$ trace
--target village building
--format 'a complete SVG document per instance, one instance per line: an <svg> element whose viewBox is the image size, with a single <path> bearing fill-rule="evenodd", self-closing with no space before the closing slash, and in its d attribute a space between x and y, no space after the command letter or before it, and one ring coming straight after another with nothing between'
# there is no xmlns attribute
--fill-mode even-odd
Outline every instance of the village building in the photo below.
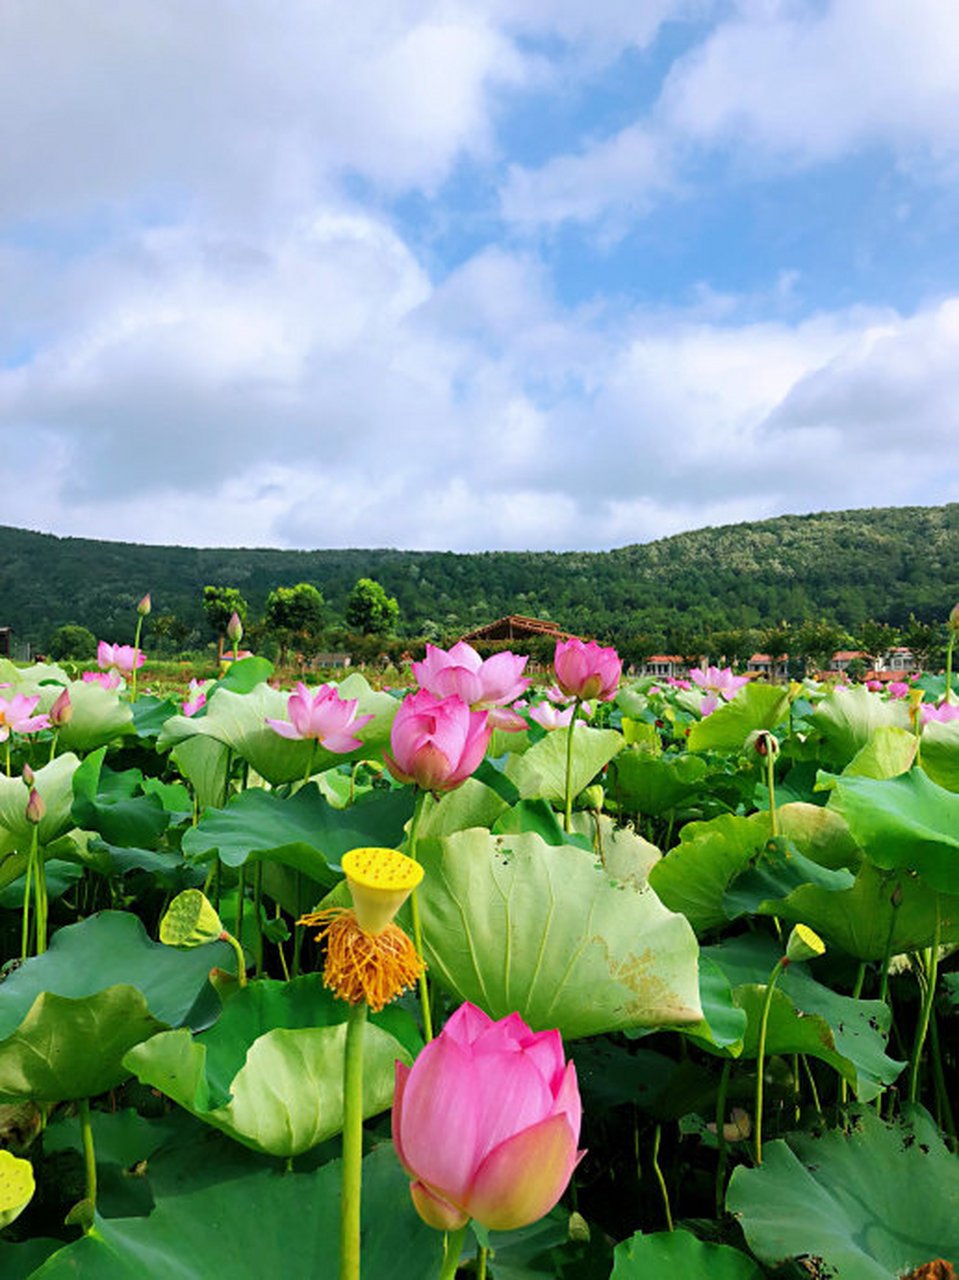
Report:
<svg viewBox="0 0 959 1280"><path fill-rule="evenodd" d="M685 658L679 655L670 655L656 654L650 656L641 667L639 672L640 676L653 676L661 678L683 678L687 676L689 671L689 665Z"/></svg>
<svg viewBox="0 0 959 1280"><path fill-rule="evenodd" d="M753 655L749 658L746 669L747 674L775 681L787 679L789 674L789 661L787 655L780 655L774 658L770 654L758 653Z"/></svg>

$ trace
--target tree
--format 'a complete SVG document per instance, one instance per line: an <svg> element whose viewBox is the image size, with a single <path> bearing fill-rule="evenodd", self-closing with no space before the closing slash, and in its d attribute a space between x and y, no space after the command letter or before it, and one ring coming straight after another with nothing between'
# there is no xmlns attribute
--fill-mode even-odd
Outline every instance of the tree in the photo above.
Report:
<svg viewBox="0 0 959 1280"><path fill-rule="evenodd" d="M827 669L833 655L848 639L845 632L840 628L824 620L803 622L796 634L796 642L800 653L806 661L807 670L818 671Z"/></svg>
<svg viewBox="0 0 959 1280"><path fill-rule="evenodd" d="M872 668L878 669L883 657L891 648L900 643L900 632L884 623L867 620L858 629L856 636L860 648L866 655Z"/></svg>
<svg viewBox="0 0 959 1280"><path fill-rule="evenodd" d="M55 661L67 659L78 660L90 660L96 656L97 640L93 633L85 626L74 624L65 624L56 628L52 634L47 649L48 656Z"/></svg>
<svg viewBox="0 0 959 1280"><path fill-rule="evenodd" d="M302 582L291 587L276 587L267 597L264 618L264 624L267 630L274 634L280 645L279 659L282 664L285 660L289 649L296 641L302 646L315 642L323 627L325 603L321 593L313 584Z"/></svg>
<svg viewBox="0 0 959 1280"><path fill-rule="evenodd" d="M237 613L242 623L246 625L248 606L247 602L235 587L206 585L203 590L203 609L208 624L217 637L219 650L222 654L228 623L233 613Z"/></svg>
<svg viewBox="0 0 959 1280"><path fill-rule="evenodd" d="M357 581L348 598L345 613L347 624L353 629L367 635L383 635L391 633L399 617L399 606L395 598L387 595L383 587L377 582L368 578L362 578Z"/></svg>

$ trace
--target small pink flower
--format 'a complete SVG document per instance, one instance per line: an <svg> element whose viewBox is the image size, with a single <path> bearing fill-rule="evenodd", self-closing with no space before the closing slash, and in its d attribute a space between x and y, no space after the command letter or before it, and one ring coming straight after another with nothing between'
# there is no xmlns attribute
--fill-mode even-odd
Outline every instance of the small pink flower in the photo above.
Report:
<svg viewBox="0 0 959 1280"><path fill-rule="evenodd" d="M574 1063L566 1063L559 1031L532 1032L517 1012L496 1022L467 1002L454 1013L441 1032L419 1055L411 1068L397 1062L392 1120L394 1147L410 1179L413 1204L425 1222L439 1230L456 1230L471 1218L491 1230L512 1230L538 1221L558 1202L582 1153L577 1151L581 1120L581 1105Z"/></svg>
<svg viewBox="0 0 959 1280"><path fill-rule="evenodd" d="M615 696L622 673L622 662L614 648L600 646L594 640L586 643L576 637L557 643L554 658L554 669L560 690L566 694L582 700L596 698L602 701L609 701Z"/></svg>
<svg viewBox="0 0 959 1280"><path fill-rule="evenodd" d="M481 763L492 733L486 711L473 711L458 695L440 699L426 689L405 697L395 716L391 730L391 752L384 752L384 760L390 772L398 781L416 784L425 790L438 791L451 790L467 779Z"/></svg>
<svg viewBox="0 0 959 1280"><path fill-rule="evenodd" d="M689 679L667 676L667 684L671 687L687 691L691 690L692 685Z"/></svg>
<svg viewBox="0 0 959 1280"><path fill-rule="evenodd" d="M82 682L98 684L109 691L117 690L122 685L122 678L119 671L115 668L109 671L85 672L81 675Z"/></svg>
<svg viewBox="0 0 959 1280"><path fill-rule="evenodd" d="M15 694L10 700L0 697L0 742L6 741L11 733L30 734L50 727L49 717L45 714L32 715L40 700L39 695L31 697L21 694Z"/></svg>
<svg viewBox="0 0 959 1280"><path fill-rule="evenodd" d="M910 687L909 683L902 681L893 681L888 684L887 689L890 696L897 699L907 697L910 691Z"/></svg>
<svg viewBox="0 0 959 1280"><path fill-rule="evenodd" d="M313 694L302 682L298 682L296 692L289 696L287 706L289 722L267 718L266 723L281 736L295 740L314 739L332 753L350 753L362 746L362 741L352 735L374 718L372 713L357 717L357 699L342 699L334 685L324 684Z"/></svg>
<svg viewBox="0 0 959 1280"><path fill-rule="evenodd" d="M97 662L101 670L117 670L124 675L131 675L135 665L138 670L145 663L145 655L142 650L134 650L133 646L127 645L109 644L104 641L99 641L97 652Z"/></svg>
<svg viewBox="0 0 959 1280"><path fill-rule="evenodd" d="M873 679L866 681L866 686L869 691L876 692L881 692L883 688L883 684L882 680Z"/></svg>
<svg viewBox="0 0 959 1280"><path fill-rule="evenodd" d="M441 698L457 695L474 710L485 710L507 706L526 691L532 681L521 674L529 658L506 651L496 654L485 660L466 642L460 640L448 652L427 643L425 659L412 664L413 673L420 686Z"/></svg>
<svg viewBox="0 0 959 1280"><path fill-rule="evenodd" d="M922 723L926 724L933 721L942 722L947 722L959 719L959 703L951 703L943 702L937 705L926 703L920 705L919 710Z"/></svg>
<svg viewBox="0 0 959 1280"><path fill-rule="evenodd" d="M559 709L549 702L541 702L530 707L529 712L530 719L546 730L551 730L568 727L573 717L574 708L573 704L564 709Z"/></svg>
<svg viewBox="0 0 959 1280"><path fill-rule="evenodd" d="M207 700L205 689L207 682L194 679L191 679L188 689L187 698L182 704L182 714L186 717L192 717L206 704Z"/></svg>
<svg viewBox="0 0 959 1280"><path fill-rule="evenodd" d="M740 689L750 682L748 676L736 676L730 668L721 668L711 665L704 669L697 667L690 671L691 680L706 693L721 696L725 701L730 701Z"/></svg>

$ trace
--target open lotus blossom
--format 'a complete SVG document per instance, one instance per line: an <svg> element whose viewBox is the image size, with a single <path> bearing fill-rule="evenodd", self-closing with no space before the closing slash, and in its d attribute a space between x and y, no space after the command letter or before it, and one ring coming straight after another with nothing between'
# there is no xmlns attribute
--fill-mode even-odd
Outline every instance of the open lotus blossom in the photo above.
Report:
<svg viewBox="0 0 959 1280"><path fill-rule="evenodd" d="M581 1119L581 1106L574 1064L566 1063L559 1031L533 1032L516 1012L496 1022L467 1002L452 1015L440 1035L426 1046L410 1069L397 1061L392 1119L393 1138L398 1157L411 1179L411 1193L416 1210L429 1225L441 1230L455 1230L472 1218L490 1230L511 1230L536 1222L557 1204L581 1155L577 1150Z"/></svg>
<svg viewBox="0 0 959 1280"><path fill-rule="evenodd" d="M899 699L907 697L910 691L910 685L904 681L892 681L887 685L887 690L890 697Z"/></svg>
<svg viewBox="0 0 959 1280"><path fill-rule="evenodd" d="M959 719L959 703L951 703L943 702L937 705L929 703L922 703L919 708L920 717L923 725L933 721L946 722Z"/></svg>
<svg viewBox="0 0 959 1280"><path fill-rule="evenodd" d="M582 700L596 698L602 701L609 701L615 696L622 673L622 662L614 648L600 646L594 641L585 642L573 636L570 640L557 642L554 658L554 669L558 686L563 694Z"/></svg>
<svg viewBox="0 0 959 1280"><path fill-rule="evenodd" d="M266 723L279 734L289 739L315 739L330 752L345 753L353 751L362 746L362 741L352 735L374 718L372 714L357 716L358 701L354 699L343 699L334 685L324 684L313 694L302 682L298 682L294 693L289 696L287 706L289 721L267 718Z"/></svg>
<svg viewBox="0 0 959 1280"><path fill-rule="evenodd" d="M207 682L194 679L190 680L186 699L181 706L182 714L186 717L192 717L206 704L207 700L205 689Z"/></svg>
<svg viewBox="0 0 959 1280"><path fill-rule="evenodd" d="M98 684L109 691L113 691L119 689L123 682L120 672L115 668L108 671L86 672L82 673L81 679L83 683L91 683Z"/></svg>
<svg viewBox="0 0 959 1280"><path fill-rule="evenodd" d="M98 665L102 671L116 670L125 675L131 675L134 669L138 669L143 666L145 659L143 651L127 645L110 644L104 641L99 641L97 651L97 659Z"/></svg>
<svg viewBox="0 0 959 1280"><path fill-rule="evenodd" d="M676 688L686 691L691 690L692 684L690 680L678 677L668 676L666 682L669 687Z"/></svg>
<svg viewBox="0 0 959 1280"><path fill-rule="evenodd" d="M720 697L729 702L742 687L750 683L749 677L735 675L731 668L721 668L711 665L704 669L697 667L690 670L690 679L706 693Z"/></svg>
<svg viewBox="0 0 959 1280"><path fill-rule="evenodd" d="M876 679L871 679L866 681L866 686L869 691L874 692L881 692L883 688L883 681Z"/></svg>
<svg viewBox="0 0 959 1280"><path fill-rule="evenodd" d="M530 679L521 675L529 657L505 651L484 659L467 643L459 640L448 652L427 643L425 659L411 665L419 686L441 698L456 695L473 709L490 711L490 723L495 728L518 730L526 727L522 717L506 708L530 686Z"/></svg>
<svg viewBox="0 0 959 1280"><path fill-rule="evenodd" d="M574 711L574 706L570 705L564 709L556 706L551 702L545 701L530 706L528 714L531 720L547 730L552 730L568 727L572 719Z"/></svg>
<svg viewBox="0 0 959 1280"><path fill-rule="evenodd" d="M30 734L50 727L49 715L43 714L37 715L33 714L40 700L39 695L30 697L22 694L14 694L9 700L0 696L0 742L6 741L11 733Z"/></svg>
<svg viewBox="0 0 959 1280"><path fill-rule="evenodd" d="M425 790L444 791L457 787L473 773L483 759L492 731L486 711L474 711L458 696L439 698L427 690L422 689L405 697L395 716L391 730L391 752L384 752L385 763L392 775L401 782L416 784Z"/></svg>

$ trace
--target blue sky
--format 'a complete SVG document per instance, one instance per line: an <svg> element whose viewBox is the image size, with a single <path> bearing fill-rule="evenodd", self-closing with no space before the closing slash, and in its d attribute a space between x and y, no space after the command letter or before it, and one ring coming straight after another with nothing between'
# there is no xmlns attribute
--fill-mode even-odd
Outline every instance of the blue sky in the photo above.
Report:
<svg viewBox="0 0 959 1280"><path fill-rule="evenodd" d="M0 522L67 534L201 545L600 548L647 540L683 529L790 512L959 500L959 8L933 0L591 0L369 0L348 10L330 0L175 0L11 1L0 9L0 452L8 482Z"/></svg>

